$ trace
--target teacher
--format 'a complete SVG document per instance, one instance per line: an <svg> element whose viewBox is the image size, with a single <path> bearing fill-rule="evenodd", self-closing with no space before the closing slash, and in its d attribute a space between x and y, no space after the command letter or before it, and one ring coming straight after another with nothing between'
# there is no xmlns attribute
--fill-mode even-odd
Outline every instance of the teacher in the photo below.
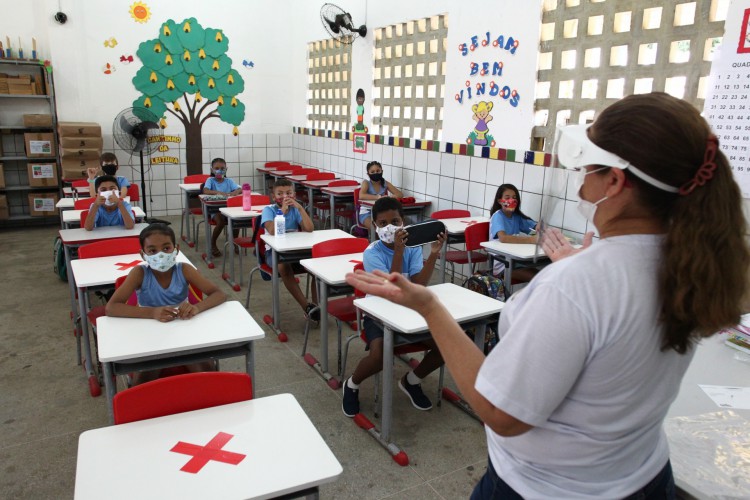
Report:
<svg viewBox="0 0 750 500"><path fill-rule="evenodd" d="M661 426L700 339L740 321L750 261L740 192L728 163L707 123L692 105L663 93L628 96L603 111L592 126L575 125L559 129L555 147L559 164L576 172L580 212L595 226L601 239L574 253L560 237L551 239L549 253L569 256L545 268L525 288L511 297L503 310L499 325L500 341L486 359L430 291L394 273L348 274L348 284L416 310L423 316L461 392L486 425L489 454L488 470L472 493L472 498L673 498L675 494L667 440Z"/></svg>

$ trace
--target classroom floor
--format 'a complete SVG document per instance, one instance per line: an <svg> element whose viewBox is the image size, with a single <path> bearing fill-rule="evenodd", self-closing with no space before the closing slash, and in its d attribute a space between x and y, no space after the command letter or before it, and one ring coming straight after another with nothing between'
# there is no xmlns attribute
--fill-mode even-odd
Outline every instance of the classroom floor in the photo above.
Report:
<svg viewBox="0 0 750 500"><path fill-rule="evenodd" d="M0 236L0 295L3 306L0 310L0 498L71 499L74 492L78 437L82 431L108 425L104 396L91 398L83 369L76 365L76 350L69 317L69 287L52 272L52 247L58 228L52 226L1 231ZM468 498L476 481L485 473L487 456L484 427L448 402L425 413L413 408L405 395L394 386L394 441L406 451L410 459L409 467L398 466L381 446L341 412L341 392L331 390L300 357L304 319L301 311L282 290L282 323L290 341L281 344L267 327L265 339L256 343L256 397L285 393L294 394L343 467L343 473L336 482L321 487L321 498L459 499ZM271 284L255 278L250 311L261 325L263 316L271 311ZM231 300L245 300L246 287L236 293L220 278L220 266L210 271L195 250L184 246L185 253L203 274L221 286ZM361 410L373 420L373 380L367 380L360 391ZM364 354L364 345L358 340L351 343L347 374ZM437 386L437 371L422 384L434 404ZM329 322L329 359L335 368L335 322ZM241 371L242 359L222 360L222 370ZM310 352L317 355L319 348L317 330L312 330ZM396 362L396 380L407 371L406 364ZM175 230L179 231L179 218L171 217ZM127 464L111 464L126 473ZM249 271L251 259L245 259L245 272ZM447 385L454 387L448 376Z"/></svg>

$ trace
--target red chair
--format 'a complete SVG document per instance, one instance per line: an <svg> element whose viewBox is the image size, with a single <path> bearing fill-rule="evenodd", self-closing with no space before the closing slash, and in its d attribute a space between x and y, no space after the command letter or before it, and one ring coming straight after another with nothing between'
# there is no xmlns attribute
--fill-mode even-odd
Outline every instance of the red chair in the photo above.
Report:
<svg viewBox="0 0 750 500"><path fill-rule="evenodd" d="M204 184L210 176L209 174L196 174L183 177L183 184L201 184L201 193ZM196 207L191 207L189 206L182 209L188 212L188 224L190 224L195 232L197 224L195 219L196 215L202 217L202 210L200 206ZM189 246L194 246L196 242L190 242ZM193 195L192 199L196 199Z"/></svg>
<svg viewBox="0 0 750 500"><path fill-rule="evenodd" d="M75 189L75 188L84 187L88 187L89 183L87 179L83 179L79 180L75 180L71 183L71 187Z"/></svg>
<svg viewBox="0 0 750 500"><path fill-rule="evenodd" d="M272 161L270 162L266 162L264 165L265 168L270 169L284 169L292 165L291 164L290 162L282 161Z"/></svg>
<svg viewBox="0 0 750 500"><path fill-rule="evenodd" d="M132 183L127 190L127 195L130 199L130 203L132 204L135 202L140 202L140 196L139 185L136 183Z"/></svg>
<svg viewBox="0 0 750 500"><path fill-rule="evenodd" d="M482 242L488 241L489 227L489 222L468 225L464 234L466 250L446 250L446 264L450 264L451 268L451 282L453 282L455 274L455 264L469 264L471 267L471 272L473 275L477 263L486 262L488 258L487 254L480 252L482 248L480 244ZM452 218L471 217L470 211L464 210L443 210L432 213L431 218L436 220Z"/></svg>
<svg viewBox="0 0 750 500"><path fill-rule="evenodd" d="M447 209L433 212L430 216L430 218L438 220L442 219L446 219L466 217L471 217L471 213L467 210L453 209Z"/></svg>
<svg viewBox="0 0 750 500"><path fill-rule="evenodd" d="M364 225L360 224L359 219L359 215L361 207L360 204L360 189L355 189L353 195L354 193L354 225L351 226L350 230L350 234L354 234L354 230L358 229L365 232L371 237L371 231Z"/></svg>
<svg viewBox="0 0 750 500"><path fill-rule="evenodd" d="M116 394L113 400L114 422L120 424L142 420L245 401L251 400L253 396L251 377L245 373L213 372L203 372L201 373L192 373L160 379L127 389Z"/></svg>
<svg viewBox="0 0 750 500"><path fill-rule="evenodd" d="M255 235L256 220L259 220L259 216L252 221L252 236L244 235L233 239L235 246L240 249L239 256L239 260L240 278L239 285L236 285L235 291L239 291L242 284L242 260L243 254L242 249L255 248L257 239ZM270 198L265 195L251 195L251 203L253 207L264 207L270 204ZM242 195L227 198L227 207L237 207L242 206ZM228 251L229 240L224 245L224 257L222 265L222 278L226 280L230 277L225 273ZM243 227L243 234L248 228Z"/></svg>
<svg viewBox="0 0 750 500"><path fill-rule="evenodd" d="M354 209L352 203L344 202L337 202L334 207L335 213L334 217L341 219L346 219L351 220L354 216ZM330 216L330 204L327 194L325 198L314 202L313 206L315 210L319 211L323 217L324 221L323 227L327 227L327 220ZM359 182L355 180L335 180L328 184L328 187L347 187L351 186L353 189L360 186Z"/></svg>
<svg viewBox="0 0 750 500"><path fill-rule="evenodd" d="M77 210L87 210L90 208L91 204L95 202L95 198L94 197L90 197L88 198L82 198L74 201L74 209Z"/></svg>

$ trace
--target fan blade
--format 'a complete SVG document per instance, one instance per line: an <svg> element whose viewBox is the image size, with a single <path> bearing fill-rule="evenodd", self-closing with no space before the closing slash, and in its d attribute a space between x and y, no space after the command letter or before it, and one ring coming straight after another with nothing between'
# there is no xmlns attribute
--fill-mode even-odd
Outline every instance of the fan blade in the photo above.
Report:
<svg viewBox="0 0 750 500"><path fill-rule="evenodd" d="M143 138L142 139L138 139L138 140L133 149L133 152L139 152L143 150L145 148L146 144L146 140L147 139Z"/></svg>
<svg viewBox="0 0 750 500"><path fill-rule="evenodd" d="M146 121L141 124L141 125L145 130L158 129L159 127L160 126L156 123L151 121Z"/></svg>
<svg viewBox="0 0 750 500"><path fill-rule="evenodd" d="M324 19L330 29L333 33L339 33L340 30L338 25L336 21L335 20L331 20L326 17L324 17Z"/></svg>
<svg viewBox="0 0 750 500"><path fill-rule="evenodd" d="M130 124L130 123L125 116L121 116L120 118L119 125L123 132L128 133L126 134L132 135L133 130L134 126Z"/></svg>

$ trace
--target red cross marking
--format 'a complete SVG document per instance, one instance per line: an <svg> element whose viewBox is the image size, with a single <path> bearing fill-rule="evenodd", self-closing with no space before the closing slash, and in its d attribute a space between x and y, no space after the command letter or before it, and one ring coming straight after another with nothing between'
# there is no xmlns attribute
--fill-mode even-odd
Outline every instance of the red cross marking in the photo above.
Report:
<svg viewBox="0 0 750 500"><path fill-rule="evenodd" d="M355 259L351 260L348 262L358 264L362 264L362 261L358 260L353 260Z"/></svg>
<svg viewBox="0 0 750 500"><path fill-rule="evenodd" d="M460 221L460 222L468 225L472 225L477 223L478 222L473 220L471 221Z"/></svg>
<svg viewBox="0 0 750 500"><path fill-rule="evenodd" d="M222 450L222 447L234 436L228 433L220 432L204 446L196 445L179 441L170 451L194 456L179 470L194 474L199 472L209 461L213 460L234 465L237 465L247 456L243 454Z"/></svg>
<svg viewBox="0 0 750 500"><path fill-rule="evenodd" d="M117 268L118 271L125 270L134 267L138 265L143 261L140 260L135 260L129 263L116 263L113 265L117 266L121 266Z"/></svg>

